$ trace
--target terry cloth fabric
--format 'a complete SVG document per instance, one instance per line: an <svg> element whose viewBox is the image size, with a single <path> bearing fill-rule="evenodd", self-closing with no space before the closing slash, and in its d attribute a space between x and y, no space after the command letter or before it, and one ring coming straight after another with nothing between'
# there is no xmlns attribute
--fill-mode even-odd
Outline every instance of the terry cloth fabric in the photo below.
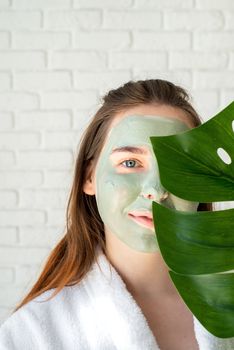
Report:
<svg viewBox="0 0 234 350"><path fill-rule="evenodd" d="M98 256L98 264L94 263L91 269L84 279L77 285L63 288L61 292L49 301L44 301L50 296L54 290L45 292L25 305L7 319L0 328L0 350L121 350L160 350L145 318L140 308L132 296L128 291L122 279L100 250ZM207 332L194 316L194 331L200 350L234 350L234 338L220 339Z"/></svg>

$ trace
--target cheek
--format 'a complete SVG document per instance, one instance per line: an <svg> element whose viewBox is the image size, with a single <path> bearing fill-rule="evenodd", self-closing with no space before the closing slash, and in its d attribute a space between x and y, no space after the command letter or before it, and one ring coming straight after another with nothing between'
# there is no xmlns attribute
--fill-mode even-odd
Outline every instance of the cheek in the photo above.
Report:
<svg viewBox="0 0 234 350"><path fill-rule="evenodd" d="M107 206L114 211L117 208L123 209L127 205L134 201L139 194L141 187L141 182L139 178L136 174L126 174L106 173L101 175L97 184L97 199L99 203L105 201Z"/></svg>

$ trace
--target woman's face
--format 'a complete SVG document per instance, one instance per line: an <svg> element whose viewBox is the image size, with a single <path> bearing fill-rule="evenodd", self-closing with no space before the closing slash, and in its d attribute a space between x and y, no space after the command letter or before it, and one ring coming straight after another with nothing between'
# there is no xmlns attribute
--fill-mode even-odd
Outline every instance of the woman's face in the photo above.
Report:
<svg viewBox="0 0 234 350"><path fill-rule="evenodd" d="M116 116L111 125L102 150L96 165L93 177L93 186L99 212L104 224L106 234L113 234L132 249L143 252L155 252L159 249L155 233L158 224L154 227L152 216L152 201L160 202L164 193L164 189L161 184L157 161L150 140L150 136L158 136L169 135L183 132L189 129L188 123L188 119L181 110L168 106L151 106L143 105L127 111ZM168 197L162 202L162 205L184 211L196 211L198 206L198 202L192 202L184 200L169 193Z"/></svg>

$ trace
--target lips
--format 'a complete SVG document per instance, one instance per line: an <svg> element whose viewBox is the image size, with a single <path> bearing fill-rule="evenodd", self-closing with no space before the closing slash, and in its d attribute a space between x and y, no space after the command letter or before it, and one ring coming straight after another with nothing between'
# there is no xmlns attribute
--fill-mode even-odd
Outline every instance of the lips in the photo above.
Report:
<svg viewBox="0 0 234 350"><path fill-rule="evenodd" d="M148 211L131 211L133 212L129 212L128 215L131 219L140 225L144 227L150 228L150 229L154 230L154 225L153 220L152 213Z"/></svg>

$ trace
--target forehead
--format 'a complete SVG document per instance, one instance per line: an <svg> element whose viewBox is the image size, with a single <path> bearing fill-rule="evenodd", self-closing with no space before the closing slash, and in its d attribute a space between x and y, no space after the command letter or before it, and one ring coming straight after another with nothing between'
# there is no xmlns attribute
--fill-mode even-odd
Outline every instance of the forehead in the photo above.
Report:
<svg viewBox="0 0 234 350"><path fill-rule="evenodd" d="M129 115L117 121L119 122L111 127L108 133L104 146L105 149L111 150L111 147L114 146L122 147L128 145L151 145L150 140L150 136L166 136L174 134L188 130L189 128L184 122L177 119L167 118L162 116L150 115Z"/></svg>

